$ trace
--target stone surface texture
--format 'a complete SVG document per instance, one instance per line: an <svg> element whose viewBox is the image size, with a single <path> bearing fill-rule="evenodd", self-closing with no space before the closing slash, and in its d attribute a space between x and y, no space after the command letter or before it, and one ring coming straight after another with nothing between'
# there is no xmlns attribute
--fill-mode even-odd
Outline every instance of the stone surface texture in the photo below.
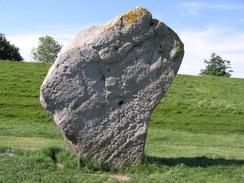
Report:
<svg viewBox="0 0 244 183"><path fill-rule="evenodd" d="M104 24L94 26L87 29L83 30L68 43L62 50L59 56L50 69L41 87L41 94L40 99L41 103L45 109L51 116L60 129L66 142L73 151L82 157L101 160L112 164L117 167L126 164L136 164L140 162L143 157L148 125L151 114L169 87L180 66L184 53L183 44L175 32L163 23L153 18L150 12L140 6L122 15L116 17L112 20Z"/></svg>

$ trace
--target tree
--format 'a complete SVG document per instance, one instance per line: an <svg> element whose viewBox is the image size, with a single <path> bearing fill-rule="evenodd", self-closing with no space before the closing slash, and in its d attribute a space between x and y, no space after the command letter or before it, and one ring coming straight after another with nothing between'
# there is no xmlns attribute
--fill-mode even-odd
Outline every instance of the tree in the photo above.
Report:
<svg viewBox="0 0 244 183"><path fill-rule="evenodd" d="M23 59L19 52L19 48L18 48L13 45L11 45L9 41L8 42L4 34L0 33L0 59L3 60L21 61L23 60Z"/></svg>
<svg viewBox="0 0 244 183"><path fill-rule="evenodd" d="M60 44L51 37L50 36L46 36L44 37L40 37L39 40L39 46L37 48L33 48L31 52L32 58L37 61L42 62L49 62L53 63L56 59L58 54L62 47Z"/></svg>
<svg viewBox="0 0 244 183"><path fill-rule="evenodd" d="M232 70L229 69L231 69L230 65L230 61L228 60L223 60L220 56L213 52L209 60L204 59L204 63L206 64L206 68L200 71L200 75L220 76L225 77L230 77L231 75Z"/></svg>

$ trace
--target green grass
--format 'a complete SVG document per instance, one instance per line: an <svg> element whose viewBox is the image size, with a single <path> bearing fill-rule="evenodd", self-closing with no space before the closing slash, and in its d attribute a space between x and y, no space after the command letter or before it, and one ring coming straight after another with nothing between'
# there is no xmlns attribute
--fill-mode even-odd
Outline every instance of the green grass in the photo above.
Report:
<svg viewBox="0 0 244 183"><path fill-rule="evenodd" d="M154 111L151 118L150 127L155 128L170 129L184 131L189 131L195 133L203 133L224 134L235 133L244 134L244 79L228 78L217 77L195 76L178 75L162 100Z"/></svg>
<svg viewBox="0 0 244 183"><path fill-rule="evenodd" d="M119 182L119 180L111 177L112 173L126 176L130 178L129 182L164 182L168 183L179 182L206 183L204 182L235 183L244 182L244 87L244 79L240 79L178 75L166 95L156 108L151 117L145 151L145 161L137 166L126 166L118 169L99 161L93 161L79 158L68 149L56 126L42 108L39 102L39 88L48 70L51 65L46 63L29 63L5 61L0 61L0 170L0 183L33 182ZM57 168L57 163L61 164L64 168Z"/></svg>
<svg viewBox="0 0 244 183"><path fill-rule="evenodd" d="M28 63L20 62L4 61L0 61L0 81L1 85L0 92L0 119L3 121L17 119L18 121L29 122L35 121L36 122L51 122L50 118L45 112L39 102L39 89L42 82L48 70L51 65L46 63Z"/></svg>
<svg viewBox="0 0 244 183"><path fill-rule="evenodd" d="M16 139L7 137L6 142L10 141L11 145L3 143L0 148L0 182L115 182L119 180L109 178L109 175L114 174L124 175L130 177L129 182L193 182L224 182L228 183L233 182L239 183L244 181L244 156L243 152L244 146L244 136L238 134L232 135L218 135L196 134L189 132L182 132L158 130L149 130L148 139L146 147L146 155L144 163L134 166L126 166L119 169L115 169L110 166L98 161L91 161L84 159L80 159L68 150L61 139L27 138L20 137ZM65 167L61 169L55 168L55 161L60 163ZM53 147L53 143L57 143Z"/></svg>

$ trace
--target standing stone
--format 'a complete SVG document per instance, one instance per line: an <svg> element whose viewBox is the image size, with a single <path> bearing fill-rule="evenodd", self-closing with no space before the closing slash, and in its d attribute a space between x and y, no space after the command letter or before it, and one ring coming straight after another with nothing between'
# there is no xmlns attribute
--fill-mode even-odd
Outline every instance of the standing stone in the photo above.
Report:
<svg viewBox="0 0 244 183"><path fill-rule="evenodd" d="M152 19L151 13L142 7L136 7L136 8L104 24L94 26L87 29L83 30L63 48L59 56L50 69L41 87L41 103L45 109L51 116L60 129L66 142L73 151L82 157L86 157L92 159L97 159L111 163L115 166L119 167L124 164L135 164L140 162L143 157L148 125L151 114L169 87L180 66L184 53L183 44L175 32L163 23L155 19Z"/></svg>

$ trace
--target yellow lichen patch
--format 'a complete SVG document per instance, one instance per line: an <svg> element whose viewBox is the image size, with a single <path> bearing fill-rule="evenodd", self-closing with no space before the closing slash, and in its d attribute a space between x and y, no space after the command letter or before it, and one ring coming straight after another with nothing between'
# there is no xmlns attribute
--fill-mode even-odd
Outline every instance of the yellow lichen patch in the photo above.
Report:
<svg viewBox="0 0 244 183"><path fill-rule="evenodd" d="M107 31L113 28L115 26L112 25L107 27L106 27L103 32Z"/></svg>
<svg viewBox="0 0 244 183"><path fill-rule="evenodd" d="M179 52L183 52L184 50L182 46L178 41L177 44L177 51Z"/></svg>
<svg viewBox="0 0 244 183"><path fill-rule="evenodd" d="M158 21L157 24L157 26L159 26L163 24L161 21Z"/></svg>
<svg viewBox="0 0 244 183"><path fill-rule="evenodd" d="M145 16L147 14L148 17L152 19L152 15L151 14L147 9L140 7L136 7L136 8L120 16L117 21L115 21L110 25L105 28L104 28L103 32L105 32L114 28L115 25L119 24L123 25L127 27L134 23L135 22L140 18L143 16ZM160 24L159 22L158 25Z"/></svg>
<svg viewBox="0 0 244 183"><path fill-rule="evenodd" d="M170 55L171 53L171 57L174 62L175 62L179 59L178 58L182 53L183 51L184 53L184 49L183 46L180 42L175 40L174 43L174 48L171 52Z"/></svg>
<svg viewBox="0 0 244 183"><path fill-rule="evenodd" d="M147 9L140 7L138 7L126 13L121 16L121 19L125 20L126 26L128 26L132 24L137 21L137 20L148 12ZM151 14L150 15L151 17Z"/></svg>

